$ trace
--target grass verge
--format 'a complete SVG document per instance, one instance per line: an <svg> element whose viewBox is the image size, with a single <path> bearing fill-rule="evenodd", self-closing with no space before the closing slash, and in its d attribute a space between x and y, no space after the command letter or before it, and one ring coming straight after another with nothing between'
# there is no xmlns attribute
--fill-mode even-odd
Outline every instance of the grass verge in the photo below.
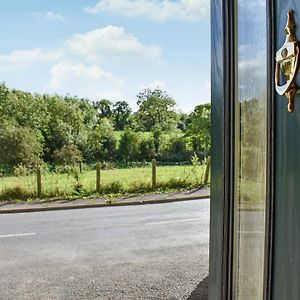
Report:
<svg viewBox="0 0 300 300"><path fill-rule="evenodd" d="M182 191L203 186L202 179L203 181L204 167L200 166L195 167L191 166L162 166L157 168L157 183L155 187L152 187L151 175L151 168L135 168L125 169L103 170L101 173L101 186L99 192L96 192L95 182L96 174L92 171L86 172L75 178L66 174L44 174L42 182L42 194L39 200L37 196L35 176L9 177L0 179L0 202L7 203L41 201L47 201L61 199L67 199L71 200L81 198L105 197L110 198L126 195L140 195L150 193L162 193L176 191Z"/></svg>

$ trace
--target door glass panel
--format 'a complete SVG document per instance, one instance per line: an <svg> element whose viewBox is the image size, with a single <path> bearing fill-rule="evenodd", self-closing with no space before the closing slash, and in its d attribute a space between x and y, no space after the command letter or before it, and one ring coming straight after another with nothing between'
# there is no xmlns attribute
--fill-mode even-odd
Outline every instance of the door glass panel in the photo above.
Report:
<svg viewBox="0 0 300 300"><path fill-rule="evenodd" d="M267 82L266 62L267 58L266 31L267 26L266 19L266 0L236 0L236 42L236 75L235 124L235 177L234 214L234 238L233 261L233 299L254 300L263 300L265 227L266 185L266 178L267 122L266 92Z"/></svg>

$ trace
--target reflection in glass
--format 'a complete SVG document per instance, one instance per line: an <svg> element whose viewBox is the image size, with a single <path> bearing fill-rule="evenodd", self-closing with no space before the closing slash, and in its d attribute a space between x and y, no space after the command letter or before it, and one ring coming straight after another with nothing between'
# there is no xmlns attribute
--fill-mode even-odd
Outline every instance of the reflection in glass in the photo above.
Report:
<svg viewBox="0 0 300 300"><path fill-rule="evenodd" d="M267 56L266 41L266 12L265 1L257 0L249 1L237 0L237 62L237 79L235 106L236 115L235 138L235 185L234 208L234 240L233 273L233 299L244 300L263 300L263 295L265 226L266 184L267 111L266 102L266 88L267 84L266 61Z"/></svg>

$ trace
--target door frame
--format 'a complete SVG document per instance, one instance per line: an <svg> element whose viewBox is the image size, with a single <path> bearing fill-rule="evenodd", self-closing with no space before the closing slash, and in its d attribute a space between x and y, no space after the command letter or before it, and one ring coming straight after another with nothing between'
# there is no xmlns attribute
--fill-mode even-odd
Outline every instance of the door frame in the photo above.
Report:
<svg viewBox="0 0 300 300"><path fill-rule="evenodd" d="M212 169L210 215L209 292L209 300L224 300L231 299L233 243L233 215L234 183L234 106L235 92L234 88L235 76L235 37L236 33L235 24L235 1L229 0L211 0L211 56L212 66L211 73L212 125ZM275 116L274 93L274 63L275 59L274 38L274 1L266 0L267 8L267 29L268 35L266 39L268 52L267 63L267 83L267 108L268 135L267 158L267 193L265 255L264 300L271 300L272 260L274 201L274 185L275 181L274 166L274 134Z"/></svg>

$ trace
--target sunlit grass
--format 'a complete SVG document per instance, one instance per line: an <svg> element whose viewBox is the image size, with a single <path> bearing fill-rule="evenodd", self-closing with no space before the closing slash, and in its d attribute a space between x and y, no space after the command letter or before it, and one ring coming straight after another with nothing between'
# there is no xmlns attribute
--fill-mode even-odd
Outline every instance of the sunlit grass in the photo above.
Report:
<svg viewBox="0 0 300 300"><path fill-rule="evenodd" d="M195 187L203 185L203 178L205 170L205 166L157 166L157 184L155 189L152 188L152 171L151 167L132 168L124 169L101 170L101 194L116 193L140 193L159 190L165 191L178 188L178 189ZM74 176L66 174L50 173L43 174L42 179L42 193L44 198L67 198L77 196L92 196L96 194L96 171L86 171L79 175L79 179L77 181ZM18 198L23 199L27 197L36 197L36 175L29 176L9 177L4 177L0 179L0 200L13 200ZM18 193L21 193L19 198Z"/></svg>

